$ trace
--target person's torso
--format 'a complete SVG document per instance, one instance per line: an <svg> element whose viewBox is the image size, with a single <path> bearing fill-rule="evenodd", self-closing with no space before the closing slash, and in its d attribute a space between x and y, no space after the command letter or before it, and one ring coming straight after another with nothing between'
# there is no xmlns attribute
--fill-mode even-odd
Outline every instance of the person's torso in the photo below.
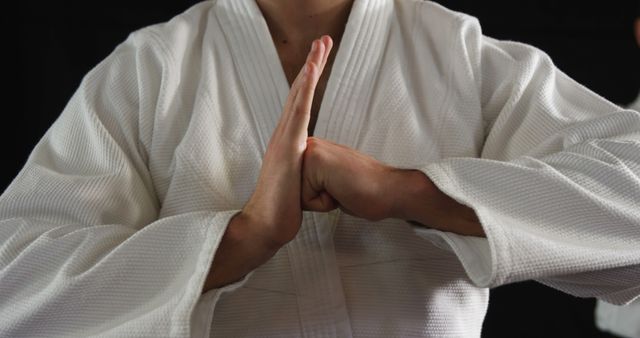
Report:
<svg viewBox="0 0 640 338"><path fill-rule="evenodd" d="M223 295L214 310L211 337L356 336L479 336L487 305L488 290L474 287L454 254L417 235L411 224L395 218L373 223L335 211L328 213L306 213L298 236L256 271L242 288ZM149 152L149 166L162 208L161 217L199 210L240 210L253 192L266 145L276 124L287 95L287 83L266 26L253 0L223 0L202 3L165 26L168 41L181 41L169 47L173 64L164 76L173 79L164 85L154 120ZM446 48L452 16L436 5L418 1L356 0L337 55L318 115L314 136L344 144L395 167L416 168L449 156L480 156L485 127L473 99L474 93L451 91L451 66L438 50ZM177 198L187 191L190 199Z"/></svg>

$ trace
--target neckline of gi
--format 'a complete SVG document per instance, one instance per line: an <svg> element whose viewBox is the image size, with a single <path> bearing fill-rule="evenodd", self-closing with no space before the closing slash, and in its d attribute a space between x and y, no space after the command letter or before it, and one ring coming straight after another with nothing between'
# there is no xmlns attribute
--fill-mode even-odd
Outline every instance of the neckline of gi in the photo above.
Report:
<svg viewBox="0 0 640 338"><path fill-rule="evenodd" d="M387 40L392 13L393 0L354 0L320 106L313 135L356 148L359 132L365 118ZM229 45L254 117L264 151L281 115L290 88L267 24L255 0L220 0L216 3L224 11L218 11L217 16L224 32L229 38Z"/></svg>
<svg viewBox="0 0 640 338"><path fill-rule="evenodd" d="M359 135L359 129L367 115L372 94L389 34L393 9L393 0L354 0L320 107L314 135L355 148ZM264 152L280 117L289 91L289 85L267 25L255 0L217 0L214 12L229 46L235 67L255 124ZM303 335L307 337L352 337L352 331L333 241L333 232L336 225L328 215L305 212L302 225L296 238L286 246L298 304L299 321Z"/></svg>

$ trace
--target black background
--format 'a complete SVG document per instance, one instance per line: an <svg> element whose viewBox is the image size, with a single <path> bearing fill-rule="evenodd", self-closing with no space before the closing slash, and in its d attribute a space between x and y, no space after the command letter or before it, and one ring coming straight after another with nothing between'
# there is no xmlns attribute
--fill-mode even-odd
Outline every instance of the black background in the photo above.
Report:
<svg viewBox="0 0 640 338"><path fill-rule="evenodd" d="M5 84L0 135L5 155L1 166L0 189L4 190L23 165L31 149L62 110L86 73L107 55L135 29L167 20L196 3L192 1L159 2L146 0L132 1L71 1L59 2L38 0L21 3L15 9L6 9L1 13L3 28L1 35L5 68L2 79ZM559 68L575 79L611 101L622 104L632 102L640 87L640 51L633 38L632 23L637 13L638 1L613 1L603 2L579 1L506 1L440 0L444 6L471 14L479 18L485 34L498 38L527 42L547 52ZM605 337L593 325L594 300L575 298L531 281L504 286L493 290L483 332L484 337Z"/></svg>

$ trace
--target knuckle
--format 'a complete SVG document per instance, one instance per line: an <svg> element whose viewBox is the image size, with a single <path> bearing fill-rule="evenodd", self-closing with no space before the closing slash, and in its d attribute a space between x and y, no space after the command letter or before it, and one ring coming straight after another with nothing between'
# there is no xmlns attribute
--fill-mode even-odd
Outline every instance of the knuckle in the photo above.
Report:
<svg viewBox="0 0 640 338"><path fill-rule="evenodd" d="M318 139L312 136L307 138L307 151L311 153L317 153L319 143Z"/></svg>
<svg viewBox="0 0 640 338"><path fill-rule="evenodd" d="M306 66L307 68L306 72L307 72L308 79L310 80L314 79L315 74L318 68L318 66L315 62L311 61L309 62L308 62Z"/></svg>
<svg viewBox="0 0 640 338"><path fill-rule="evenodd" d="M316 138L312 137L307 138L307 145L305 153L305 159L312 161L317 161L321 159L322 154L321 149L321 145L320 141Z"/></svg>
<svg viewBox="0 0 640 338"><path fill-rule="evenodd" d="M297 105L297 106L293 108L293 114L296 115L305 115L307 111L303 106L299 105Z"/></svg>

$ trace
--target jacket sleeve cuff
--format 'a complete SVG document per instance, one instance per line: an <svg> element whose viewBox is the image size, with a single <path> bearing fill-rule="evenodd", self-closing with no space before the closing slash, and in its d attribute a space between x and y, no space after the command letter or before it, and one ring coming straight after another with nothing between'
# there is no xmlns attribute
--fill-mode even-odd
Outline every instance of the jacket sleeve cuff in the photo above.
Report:
<svg viewBox="0 0 640 338"><path fill-rule="evenodd" d="M239 281L229 284L217 289L213 289L208 291L201 296L196 305L191 320L191 337L197 337L206 338L210 337L210 331L216 304L220 298L225 293L232 292L243 286L251 277L255 271L252 271L239 280Z"/></svg>
<svg viewBox="0 0 640 338"><path fill-rule="evenodd" d="M446 162L433 163L419 169L443 192L458 202L473 209L477 216L487 238L467 236L426 228L416 229L417 234L442 248L448 249L456 254L472 282L479 287L493 287L501 285L506 281L507 275L498 273L502 265L508 266L509 250L507 237L500 226L497 226L489 210L482 206L472 203L458 184L447 172L448 167Z"/></svg>
<svg viewBox="0 0 640 338"><path fill-rule="evenodd" d="M476 286L483 287L488 286L492 275L491 264L491 253L488 241L486 238L470 236L464 236L452 233L426 228L419 226L414 226L414 231L421 237L428 240L438 247L445 250L451 251L456 254L467 274L471 280Z"/></svg>
<svg viewBox="0 0 640 338"><path fill-rule="evenodd" d="M191 336L196 337L209 338L214 310L217 302L224 293L232 292L241 287L251 278L252 271L236 282L214 289L210 290L200 295L193 309L191 317ZM220 243L228 225L233 217L240 211L238 210L218 214L214 221L211 228L212 233L208 241L209 245L205 247L202 253L199 266L200 271L196 274L199 278L199 290L202 290L207 275L218 247Z"/></svg>

